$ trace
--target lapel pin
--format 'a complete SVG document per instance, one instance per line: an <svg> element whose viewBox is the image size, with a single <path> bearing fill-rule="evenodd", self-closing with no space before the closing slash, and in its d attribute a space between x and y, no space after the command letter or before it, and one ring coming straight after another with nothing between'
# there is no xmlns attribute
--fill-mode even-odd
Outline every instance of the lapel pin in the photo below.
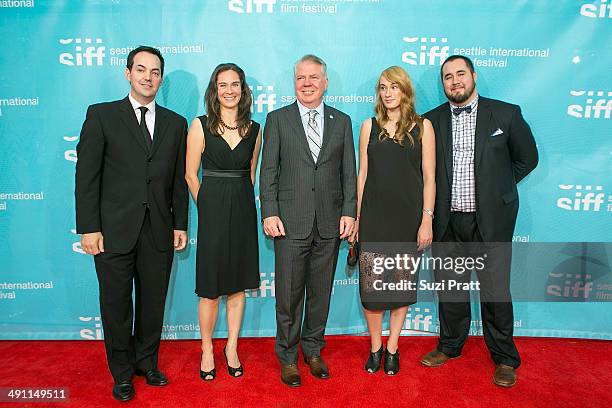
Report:
<svg viewBox="0 0 612 408"><path fill-rule="evenodd" d="M329 117L331 119L335 118L333 116L333 115L330 114Z"/></svg>

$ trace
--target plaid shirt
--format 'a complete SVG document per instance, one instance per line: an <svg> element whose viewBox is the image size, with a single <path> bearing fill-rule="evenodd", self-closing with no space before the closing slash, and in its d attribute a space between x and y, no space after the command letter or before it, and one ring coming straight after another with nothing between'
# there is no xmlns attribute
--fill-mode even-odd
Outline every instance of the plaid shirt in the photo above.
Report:
<svg viewBox="0 0 612 408"><path fill-rule="evenodd" d="M476 206L474 166L474 154L476 122L477 114L478 96L469 105L472 109L470 113L462 112L458 115L452 114L452 109L456 107L451 104L452 130L453 162L453 174L451 198L451 211L462 212L476 212Z"/></svg>

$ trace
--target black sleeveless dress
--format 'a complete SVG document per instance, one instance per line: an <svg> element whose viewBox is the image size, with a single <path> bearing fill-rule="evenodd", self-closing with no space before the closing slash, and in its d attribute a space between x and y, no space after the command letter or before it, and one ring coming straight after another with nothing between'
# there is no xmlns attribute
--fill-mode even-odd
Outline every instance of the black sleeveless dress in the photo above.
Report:
<svg viewBox="0 0 612 408"><path fill-rule="evenodd" d="M362 197L359 231L360 250L360 293L363 306L369 310L387 310L416 303L416 287L418 280L418 269L413 268L414 262L404 262L404 254L416 259L419 255L416 250L417 233L421 223L423 206L423 179L421 165L421 142L419 136L419 127L415 126L410 133L414 141L414 147L406 137L401 145L388 138L380 140L379 135L381 130L375 118L372 118L372 125L368 147L368 173ZM401 263L389 268L382 266L382 258L396 258L397 254L401 256ZM392 289L383 283L395 285Z"/></svg>
<svg viewBox="0 0 612 408"><path fill-rule="evenodd" d="M206 116L199 116L204 131L205 145L202 157L202 182L197 198L198 220L198 232L196 270L196 294L201 297L213 298L259 287L259 271L257 217L255 204L254 191L250 176L251 161L260 125L253 121L247 136L232 150L226 141L220 136L212 134L206 127Z"/></svg>

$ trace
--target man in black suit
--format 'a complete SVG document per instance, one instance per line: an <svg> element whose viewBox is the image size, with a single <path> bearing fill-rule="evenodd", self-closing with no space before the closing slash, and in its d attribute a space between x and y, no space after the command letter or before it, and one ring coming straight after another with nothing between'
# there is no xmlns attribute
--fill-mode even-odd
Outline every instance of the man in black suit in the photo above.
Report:
<svg viewBox="0 0 612 408"><path fill-rule="evenodd" d="M518 106L479 96L476 90L476 75L471 59L456 54L446 59L441 68L441 79L448 101L424 115L432 122L436 135L437 152L436 197L434 227L434 256L481 256L486 253L485 270L477 271L480 285L482 323L484 338L495 364L494 383L509 388L516 383L516 370L520 363L520 357L513 340L513 313L510 291L510 275L511 243L519 205L516 185L534 169L538 162L538 153L532 133ZM442 365L450 358L459 357L469 332L471 321L469 292L439 291L440 338L437 348L423 357L420 363L432 367ZM450 280L469 281L469 273L447 272L439 268L435 273L437 281Z"/></svg>
<svg viewBox="0 0 612 408"><path fill-rule="evenodd" d="M275 350L281 366L281 381L290 386L299 386L301 382L297 362L300 338L305 361L310 367L311 374L320 379L329 378L329 371L320 353L325 344L324 335L340 241L351 234L356 214L356 188L355 155L350 118L345 114L323 103L323 96L328 84L325 62L313 55L306 55L294 66L296 102L272 112L267 117L264 133L264 143L260 176L260 201L265 234L274 238L275 254L275 285L277 332ZM306 312L302 324L303 308Z"/></svg>
<svg viewBox="0 0 612 408"><path fill-rule="evenodd" d="M187 239L188 196L184 176L185 146L187 123L183 117L156 104L155 97L163 79L164 59L156 48L140 46L128 54L125 76L131 87L129 95L122 100L89 106L77 149L76 184L75 188L77 231L81 235L81 244L86 253L93 255L99 283L100 305L108 364L114 380L113 396L121 402L133 398L132 374L144 375L148 385L163 386L169 381L158 369L158 353L166 298L174 251L184 249ZM135 313L133 313L132 288L135 292Z"/></svg>

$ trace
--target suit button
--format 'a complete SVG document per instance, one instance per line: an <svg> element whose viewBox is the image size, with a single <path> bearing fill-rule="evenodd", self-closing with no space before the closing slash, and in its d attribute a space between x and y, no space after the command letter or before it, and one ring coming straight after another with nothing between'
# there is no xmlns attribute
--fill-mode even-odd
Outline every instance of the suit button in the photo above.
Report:
<svg viewBox="0 0 612 408"><path fill-rule="evenodd" d="M314 192L315 190L315 188L313 188L310 190Z"/></svg>
<svg viewBox="0 0 612 408"><path fill-rule="evenodd" d="M151 179L148 179L146 183L149 184L151 183Z"/></svg>
<svg viewBox="0 0 612 408"><path fill-rule="evenodd" d="M147 162L150 162L148 163L152 162L152 158L148 158Z"/></svg>
<svg viewBox="0 0 612 408"><path fill-rule="evenodd" d="M315 171L318 170L318 166L315 166Z"/></svg>

